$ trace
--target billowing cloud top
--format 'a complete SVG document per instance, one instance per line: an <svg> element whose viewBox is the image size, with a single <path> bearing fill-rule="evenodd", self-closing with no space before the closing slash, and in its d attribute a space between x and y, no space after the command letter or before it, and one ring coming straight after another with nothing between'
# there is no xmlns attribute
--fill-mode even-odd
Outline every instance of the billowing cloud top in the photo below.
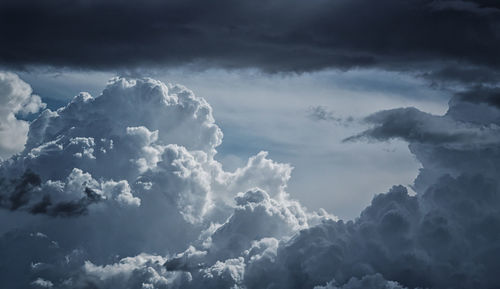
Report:
<svg viewBox="0 0 500 289"><path fill-rule="evenodd" d="M39 96L32 94L32 90L30 86L19 78L16 74L0 72L0 159L5 158L15 153L22 151L27 138L29 123L25 121L18 119L16 115L25 115L38 112L41 109L45 108L45 104L41 100Z"/></svg>
<svg viewBox="0 0 500 289"><path fill-rule="evenodd" d="M413 108L390 110L376 113L365 120L374 126L349 140L371 139L379 141L398 137L409 142L411 150L423 165L413 187L417 194L410 195L404 186L394 186L388 193L377 195L355 221L343 222L323 211L311 212L289 197L286 186L291 174L291 165L275 163L263 152L251 157L245 166L228 173L214 157L223 136L214 121L209 104L184 87L164 84L156 80L113 78L100 96L93 97L85 93L76 96L67 106L55 111L46 110L30 124L26 146L23 151L2 162L0 169L0 204L3 224L17 224L15 229L4 229L0 238L0 280L9 288L220 288L497 288L500 282L497 270L500 264L500 212L498 127L500 123L500 109L482 101L472 101L463 95L457 95L450 103L449 111L443 116L431 115Z"/></svg>

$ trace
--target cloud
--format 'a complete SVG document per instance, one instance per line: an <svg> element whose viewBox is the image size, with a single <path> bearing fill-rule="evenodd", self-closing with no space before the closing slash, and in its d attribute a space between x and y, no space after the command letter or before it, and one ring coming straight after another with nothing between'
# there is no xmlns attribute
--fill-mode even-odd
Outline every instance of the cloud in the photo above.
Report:
<svg viewBox="0 0 500 289"><path fill-rule="evenodd" d="M332 122L343 125L347 125L348 124L354 120L353 117L349 117L345 118L335 116L335 113L327 108L329 107L318 105L320 106L311 106L308 108L308 112L307 116L312 120L317 121L325 121Z"/></svg>
<svg viewBox="0 0 500 289"><path fill-rule="evenodd" d="M312 71L328 68L342 68L371 67L412 72L419 70L430 72L438 71L453 77L440 69L445 65L449 67L497 71L500 59L497 52L500 44L496 29L499 24L499 5L493 1L481 0L451 1L447 0L431 1L414 0L405 2L388 0L374 2L366 0L346 1L261 1L257 4L222 0L213 2L201 1L107 1L73 1L60 5L55 3L26 0L19 1L9 0L1 3L0 25L5 44L0 49L0 63L13 67L36 65L98 69L126 69L188 65L229 68L256 68L271 72L293 72Z"/></svg>
<svg viewBox="0 0 500 289"><path fill-rule="evenodd" d="M388 283L379 277L373 288L399 288L403 287L416 288L490 288L499 282L498 278L492 273L498 264L498 235L499 213L497 209L499 198L497 179L488 179L478 176L472 177L460 176L456 178L445 176L437 181L434 186L416 196L410 196L404 187L394 187L390 192L376 196L369 207L364 210L358 219L346 223L329 221L302 231L293 239L280 245L272 258L261 260L246 269L246 279L248 287L274 286L278 288L308 288L329 282L334 279L327 288L371 288L366 279L374 274L381 274ZM365 279L365 286L354 286L360 282L352 278Z"/></svg>
<svg viewBox="0 0 500 289"><path fill-rule="evenodd" d="M496 7L488 7L484 5L486 3L480 3L468 1L456 0L451 0L449 1L436 1L431 3L430 5L433 9L437 11L448 10L463 11L477 14L481 14L486 15L492 13L498 13L500 10Z"/></svg>
<svg viewBox="0 0 500 289"><path fill-rule="evenodd" d="M355 278L351 278L346 284L340 287L335 286L335 280L328 282L326 286L317 286L313 289L404 289L405 287L400 286L397 282L385 280L380 274L375 274L373 275L367 275L360 279Z"/></svg>
<svg viewBox="0 0 500 289"><path fill-rule="evenodd" d="M426 113L412 107L407 107L377 112L365 118L365 121L374 125L373 127L357 135L346 138L344 142L354 141L362 139L373 139L379 141L389 140L397 138L405 140L411 143L430 144L438 144L450 146L463 147L472 145L493 146L497 144L499 140L498 135L499 129L496 124L479 124L464 122L456 119L450 114L439 116Z"/></svg>
<svg viewBox="0 0 500 289"><path fill-rule="evenodd" d="M41 278L39 278L37 279L30 284L34 285L35 287L42 288L51 288L53 287L53 283L51 281L45 280Z"/></svg>
<svg viewBox="0 0 500 289"><path fill-rule="evenodd" d="M0 71L0 159L9 157L14 154L19 152L23 149L27 136L29 124L28 122L17 117L19 115L26 115L38 112L46 106L41 100L39 96L33 94L30 85L21 80L17 75L10 73Z"/></svg>
<svg viewBox="0 0 500 289"><path fill-rule="evenodd" d="M500 74L499 70L492 68L485 68L465 66L449 65L441 65L440 67L436 67L432 70L421 73L419 75L430 82L432 87L438 87L448 88L454 84L469 86L472 85L472 86L480 84L497 84Z"/></svg>
<svg viewBox="0 0 500 289"><path fill-rule="evenodd" d="M322 210L312 213L290 197L285 190L293 167L271 161L265 151L250 158L246 165L228 173L214 158L217 146L222 142L222 135L213 118L209 104L184 87L168 85L151 79L113 78L100 96L95 97L82 93L66 106L54 112L47 110L31 123L24 151L1 164L0 175L14 191L15 199L1 196L4 209L19 204L18 210L10 211L5 217L13 222L27 218L18 229L8 231L0 237L0 258L9 261L0 263L0 277L10 289L51 284L55 288L386 288L495 288L500 282L497 272L500 258L500 200L498 130L500 110L480 102L469 101L458 95L451 100L448 112L442 116L432 115L413 108L401 108L376 113L365 119L374 126L354 138L384 141L399 137L408 142L411 151L423 165L413 187L416 194L409 194L406 187L397 184L384 194L378 194L354 221L342 221ZM42 200L46 191L54 203L84 204L85 214L55 216L48 205L45 214L30 215L26 209Z"/></svg>
<svg viewBox="0 0 500 289"><path fill-rule="evenodd" d="M400 137L409 142L411 150L423 165L415 185L416 195L410 195L404 186L394 186L388 193L377 195L356 220L346 222L325 218L284 234L275 229L266 230L274 224L283 229L292 227L283 222L278 213L286 202L273 202L265 192L252 190L236 197L236 206L232 215L225 224L210 229L202 235L205 239L185 252L167 260L165 266L169 272L189 273L190 278L184 278L181 285L169 288L217 288L224 287L249 288L359 288L491 288L500 282L494 271L498 268L500 216L500 197L497 162L499 154L493 137L486 143L482 137L471 138L463 137L443 138L439 135L447 132L460 136L463 129L480 135L495 134L487 128L498 126L500 111L482 104L463 101L457 96L450 104L450 110L443 116L435 116L413 109L403 109L386 111L369 118L384 128L380 140ZM488 113L479 119L475 117L475 110L487 109ZM392 129L398 119L407 116L408 123L401 119L402 125ZM391 129L385 132L386 122Z"/></svg>
<svg viewBox="0 0 500 289"><path fill-rule="evenodd" d="M271 266L276 271L266 270L270 276L285 275L282 279L274 278L275 284L283 284L289 278L295 277L289 286L301 287L330 282L325 288L343 288L367 278L373 274L381 274L383 279L396 281L403 287L454 288L488 288L500 282L490 271L499 264L494 260L498 257L497 235L500 213L496 208L500 201L498 178L498 169L494 164L498 158L496 131L500 111L477 102L469 102L458 95L450 103L450 110L443 116L434 116L412 108L383 111L366 118L376 126L357 137L385 140L397 137L409 141L411 150L423 165L414 185L417 195L411 197L404 187L394 187L390 192L376 196L369 207L354 222L325 222L318 226L301 231L297 237L278 248L277 258ZM383 282L377 288L393 288ZM464 129L472 134L463 134ZM484 112L479 118L477 112ZM372 288L367 284L362 288Z"/></svg>
<svg viewBox="0 0 500 289"><path fill-rule="evenodd" d="M489 87L477 86L479 87L472 88L466 91L462 92L458 94L460 100L475 103L482 103L490 105L500 109L500 87Z"/></svg>
<svg viewBox="0 0 500 289"><path fill-rule="evenodd" d="M177 282L183 282L186 274L168 270L163 264L172 256L184 251L192 244L210 243L218 246L218 251L231 256L226 238L238 233L241 246L232 249L236 255L254 241L255 236L283 236L330 216L323 211L316 213L308 211L295 201L290 200L285 190L292 169L290 165L277 163L269 159L265 151L250 158L246 165L231 172L224 171L221 164L214 159L216 148L222 141L222 133L213 118L211 106L185 87L165 84L152 79L112 78L100 96L94 97L87 93L81 93L65 106L56 111L44 110L30 125L24 150L2 163L0 167L0 208L8 211L5 222L14 223L24 218L27 222L1 236L0 253L13 269L0 274L1 279L9 278L9 288L25 288L29 286L44 286L51 282L55 288L105 287L114 286L135 288L139 284L156 287L172 283L162 275L180 276ZM217 262L220 253L212 253L204 274L214 279L235 278L239 260ZM237 223L250 224L247 215L259 217L259 226L251 233ZM246 192L257 187L267 191L256 189L252 198L249 193L234 199L239 192ZM233 224L223 234L214 229L227 227ZM104 265L128 257L117 264ZM171 268L188 268L188 264ZM45 238L32 238L39 233ZM270 227L261 232L265 224Z"/></svg>
<svg viewBox="0 0 500 289"><path fill-rule="evenodd" d="M78 288L90 285L99 288L166 288L171 283L168 278L161 275L165 274L165 270L162 266L164 259L159 256L155 256L142 254L135 257L131 257L123 259L116 264L101 266L95 265L89 261L85 262L83 269L89 279L84 284L82 280L68 282L68 285L75 286Z"/></svg>
<svg viewBox="0 0 500 289"><path fill-rule="evenodd" d="M247 284L247 273L246 268L259 260L275 256L279 240L287 240L300 230L319 223L323 220L330 220L334 218L326 213L308 213L296 202L284 199L280 201L272 198L264 191L256 189L236 195L236 207L225 223L212 226L200 235L200 239L193 243L197 247L191 246L183 252L169 258L151 257L164 262L161 266L155 261L155 268L151 269L151 263L145 263L143 255L123 259L116 263L99 267L89 263L85 264L85 272L81 272L76 279L89 278L88 274L89 268L101 280L110 284L115 280L120 280L126 284L138 284L149 281L151 277L135 273L147 271L153 272L159 276L154 280L163 280L161 284L154 284L155 288L239 288ZM137 288L129 285L125 288ZM109 288L109 284L102 288Z"/></svg>

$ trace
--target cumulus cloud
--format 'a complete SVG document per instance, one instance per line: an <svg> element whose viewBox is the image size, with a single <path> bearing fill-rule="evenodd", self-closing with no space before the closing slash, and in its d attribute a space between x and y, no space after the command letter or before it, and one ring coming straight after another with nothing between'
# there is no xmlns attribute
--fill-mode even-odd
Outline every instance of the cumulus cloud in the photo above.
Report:
<svg viewBox="0 0 500 289"><path fill-rule="evenodd" d="M254 189L245 193L241 193L236 196L236 206L232 214L224 223L212 225L186 250L169 258L159 259L164 262L159 266L157 262L154 271L158 276L157 280L163 280L161 284L155 284L153 288L244 288L247 283L247 266L261 266L253 265L263 259L275 258L279 242L287 240L300 230L318 224L323 220L331 220L335 218L325 213L307 213L297 202L284 200L280 202L272 198L265 191ZM139 261L144 260L144 256L139 255L132 258L125 258L116 263L102 267L96 267L87 262L85 269L77 278L86 278L90 267L101 281L110 282L118 278L127 283L136 284L152 278L130 273L148 271L153 272L149 265ZM259 286L266 286L261 282ZM129 288L141 288L130 286Z"/></svg>
<svg viewBox="0 0 500 289"><path fill-rule="evenodd" d="M369 207L362 212L359 218L351 222L325 222L318 226L304 230L293 240L278 249L277 258L271 267L276 271L268 270L271 275L299 276L289 286L298 288L329 282L325 288L342 288L362 282L374 274L381 274L380 283L373 288L391 288L395 286L433 288L488 288L497 286L500 280L492 272L498 265L498 226L500 218L499 201L498 167L494 164L498 158L498 124L500 111L483 103L464 100L460 94L450 102L450 110L443 116L430 115L412 108L398 109L380 112L368 117L366 121L373 122L375 126L352 139L365 138L379 140L402 138L410 143L410 149L423 165L414 185L417 195L411 197L404 187L394 187L390 192L376 196ZM390 287L383 279L399 282ZM288 280L284 278L273 281L280 284ZM367 284L362 288L372 288Z"/></svg>
<svg viewBox="0 0 500 289"><path fill-rule="evenodd" d="M500 109L481 102L468 101L457 95L450 103L449 111L440 117L411 108L395 109L376 113L366 119L373 127L352 139L388 140L398 138L405 140L422 166L413 186L416 194L409 194L405 186L396 185L386 193L377 195L356 220L344 222L322 210L312 213L290 197L285 190L293 167L272 161L264 151L250 158L246 165L228 173L214 158L217 146L222 142L222 133L215 123L209 104L184 87L169 85L150 79L114 78L97 98L83 92L66 106L56 111L45 110L30 126L27 143L22 152L2 163L0 173L5 188L0 195L2 207L11 221L24 220L18 229L7 231L0 239L0 278L10 288L42 287L49 288L366 288L496 288L500 282L497 272L500 262L500 201L498 131ZM45 196L50 196L50 204L43 203Z"/></svg>
<svg viewBox="0 0 500 289"><path fill-rule="evenodd" d="M18 118L18 115L26 115L38 112L46 106L41 100L39 96L33 94L30 85L21 80L17 75L10 73L0 71L0 160L8 157L23 150L24 145L26 142L29 125L27 121Z"/></svg>
<svg viewBox="0 0 500 289"><path fill-rule="evenodd" d="M257 238L290 237L295 231L330 217L326 212L310 212L289 197L285 190L293 167L271 161L265 151L250 158L244 167L228 172L213 158L222 139L222 133L214 121L210 105L185 87L165 84L152 79L113 78L98 97L82 92L65 106L55 111L45 110L30 125L25 147L19 154L7 160L0 167L0 207L11 212L5 216L13 222L18 218L28 218L26 224L2 237L5 246L1 251L5 259L11 259L15 274L0 276L8 279L12 288L24 288L28 286L48 286L50 281L55 288L77 288L86 286L135 288L139 285L147 289L173 285L193 277L185 272L194 257L187 257L190 243L195 252L207 252L201 276L207 280L234 278L242 282L244 264L240 252L249 248ZM23 253L23 246L9 252L6 248L25 238L42 243ZM253 231L248 231L250 217L260 221ZM31 237L34 230L45 238L35 239ZM53 246L52 250L43 250L40 246ZM23 259L15 260L17 254L23 254ZM219 259L223 254L234 258ZM123 258L116 264L105 264ZM239 242L232 245L229 239Z"/></svg>
<svg viewBox="0 0 500 289"><path fill-rule="evenodd" d="M410 108L409 125L403 123L400 128L381 134L380 141L396 137L402 138L410 143L410 149L424 165L415 184L416 195L410 195L404 186L394 186L388 193L377 195L356 220L345 222L322 217L319 222L293 229L293 218L282 219L276 211L287 212L278 208L287 202L279 202L273 207L273 201L263 191L253 190L237 196L235 210L226 223L210 229L202 235L205 241L166 261L167 271L190 274L189 278L182 282L186 288L210 287L261 288L350 288L493 288L500 282L494 271L498 266L498 246L500 225L498 170L495 164L499 154L492 138L485 142L484 138L436 138L434 134L446 133L457 134L463 130L480 135L495 134L494 128L498 123L500 111L490 111L479 120L474 115L475 109L483 110L485 106L480 103L462 102L458 96L451 102L449 111L443 116L433 116ZM377 125L394 125L391 111L381 113ZM282 228L290 228L288 232L266 229L276 223ZM425 130L413 136L411 131L416 129ZM247 225L242 220L251 220L253 226ZM430 140L425 129L431 130Z"/></svg>

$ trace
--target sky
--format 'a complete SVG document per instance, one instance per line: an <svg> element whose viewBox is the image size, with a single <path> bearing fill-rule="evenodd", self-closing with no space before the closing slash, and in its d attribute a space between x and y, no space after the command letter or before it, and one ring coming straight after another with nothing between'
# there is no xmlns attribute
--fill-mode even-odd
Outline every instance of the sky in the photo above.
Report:
<svg viewBox="0 0 500 289"><path fill-rule="evenodd" d="M499 164L500 86L500 5L490 0L323 0L201 1L195 0L57 1L9 0L0 2L0 281L9 288L414 288L497 288L500 280L495 272L500 260L500 183Z"/></svg>

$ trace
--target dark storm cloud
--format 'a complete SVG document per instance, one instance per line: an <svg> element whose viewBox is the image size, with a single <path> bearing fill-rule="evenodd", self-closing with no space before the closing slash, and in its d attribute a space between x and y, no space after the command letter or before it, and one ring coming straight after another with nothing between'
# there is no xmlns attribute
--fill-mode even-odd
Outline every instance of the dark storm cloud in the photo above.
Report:
<svg viewBox="0 0 500 289"><path fill-rule="evenodd" d="M2 40L0 51L0 63L9 66L44 65L101 69L134 68L147 66L160 67L194 63L199 65L232 68L256 67L268 71L309 71L327 68L377 67L399 70L440 70L443 62L454 69L459 66L477 70L497 70L500 65L500 37L498 31L500 24L500 5L493 1L438 1L422 0L400 1L393 0L371 1L366 0L260 1L234 1L226 0L204 1L132 1L53 1L7 0L0 3L0 33Z"/></svg>
<svg viewBox="0 0 500 289"><path fill-rule="evenodd" d="M458 96L461 100L473 103L484 103L495 107L500 109L500 87L487 87L477 86L479 87L471 88L470 90L459 93Z"/></svg>
<svg viewBox="0 0 500 289"><path fill-rule="evenodd" d="M496 84L500 78L500 71L494 68L476 67L472 67L457 65L444 65L446 66L436 67L432 70L422 73L420 76L430 81L434 85L456 83L468 85L481 84Z"/></svg>

